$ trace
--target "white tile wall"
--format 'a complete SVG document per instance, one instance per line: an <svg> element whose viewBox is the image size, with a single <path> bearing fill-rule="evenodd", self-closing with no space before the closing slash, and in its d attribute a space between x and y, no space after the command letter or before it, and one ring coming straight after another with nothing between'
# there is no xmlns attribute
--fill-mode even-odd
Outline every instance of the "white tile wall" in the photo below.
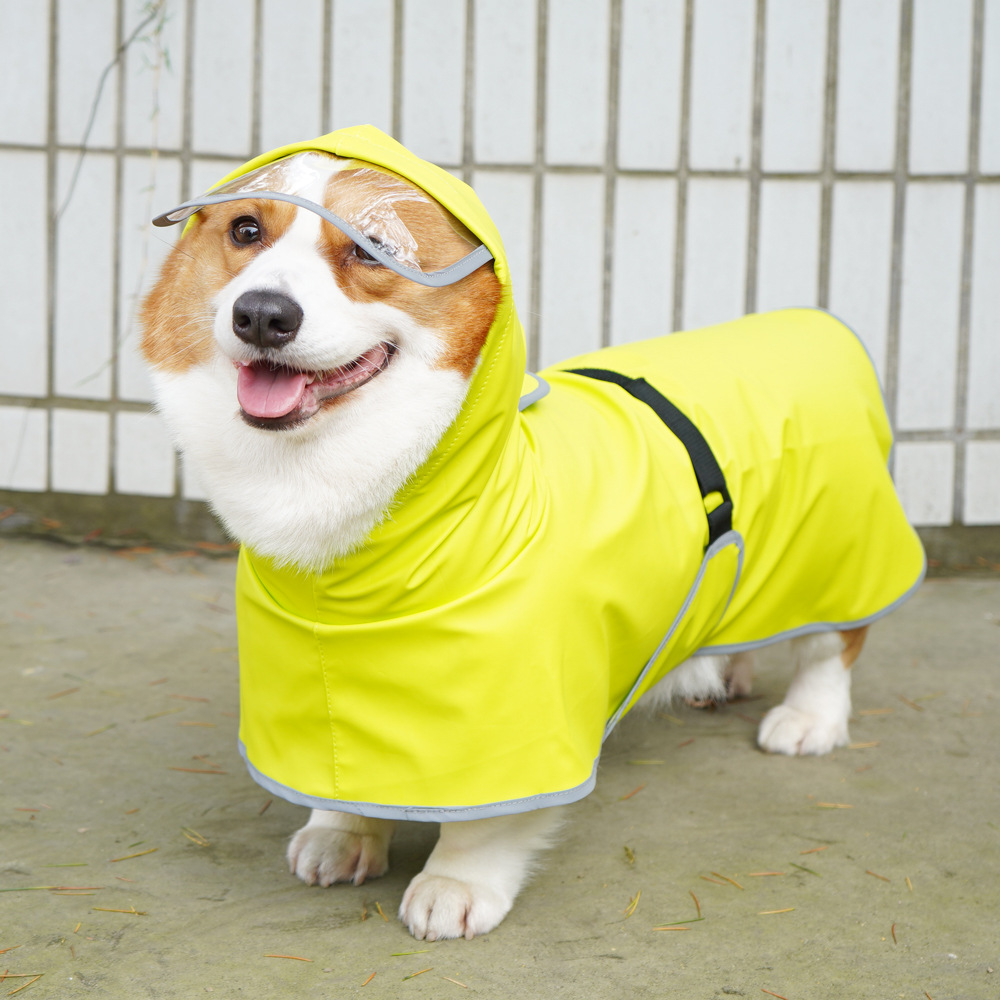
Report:
<svg viewBox="0 0 1000 1000"><path fill-rule="evenodd" d="M895 155L896 113L900 25L900 0L840 0L840 19L838 45L838 79L836 125L836 166L842 170L891 170Z"/></svg>
<svg viewBox="0 0 1000 1000"><path fill-rule="evenodd" d="M900 324L903 332L899 352L899 391L896 416L900 429L944 429L952 426L955 415L955 393L961 269L963 208L963 187L956 183L915 184L908 187L903 251L903 270Z"/></svg>
<svg viewBox="0 0 1000 1000"><path fill-rule="evenodd" d="M58 63L56 68L58 100L57 129L59 141L66 144L77 144L82 141L103 71L113 61L117 45L116 0L60 0L58 7ZM101 92L88 142L92 146L112 146L115 141L115 96L119 69L116 65L109 72ZM37 3L30 6L44 6Z"/></svg>
<svg viewBox="0 0 1000 1000"><path fill-rule="evenodd" d="M47 489L47 454L48 414L45 410L20 407L0 406L0 488L5 489L39 492Z"/></svg>
<svg viewBox="0 0 1000 1000"><path fill-rule="evenodd" d="M162 157L152 164L148 156L126 156L123 165L123 191L120 239L121 253L118 312L119 332L117 379L118 398L137 401L150 401L152 394L146 367L139 353L140 331L137 314L142 297L152 286L168 251L180 234L182 227L153 228L149 220L160 211L180 202L180 165L178 160Z"/></svg>
<svg viewBox="0 0 1000 1000"><path fill-rule="evenodd" d="M601 177L557 174L545 177L544 192L540 317L541 328L540 367L601 346L603 295L603 216L605 189Z"/></svg>
<svg viewBox="0 0 1000 1000"><path fill-rule="evenodd" d="M602 164L606 153L607 92L609 55L608 46L610 15L608 0L549 0L546 75L546 110L545 157L549 164Z"/></svg>
<svg viewBox="0 0 1000 1000"><path fill-rule="evenodd" d="M764 311L789 306L813 306L817 304L817 287L819 270L820 188L818 181L763 181L761 188L759 252L756 311Z"/></svg>
<svg viewBox="0 0 1000 1000"><path fill-rule="evenodd" d="M114 256L114 160L110 155L92 153L83 161L72 199L59 221L57 240L57 289L55 301L55 390L59 395L98 399L107 399L111 388L112 323ZM62 153L58 160L58 191L65 193L77 164L76 154Z"/></svg>
<svg viewBox="0 0 1000 1000"><path fill-rule="evenodd" d="M745 312L745 259L748 236L748 186L747 181L708 178L692 180L688 186L686 216L686 249L684 267L683 316L682 327L692 328L736 318Z"/></svg>
<svg viewBox="0 0 1000 1000"><path fill-rule="evenodd" d="M266 150L316 136L323 132L322 111L323 71L323 0L296 0L295 4L282 0L264 0L262 8L261 52L261 85L260 148Z"/></svg>
<svg viewBox="0 0 1000 1000"><path fill-rule="evenodd" d="M40 2L26 3L22 0L0 0L0 141L43 144L46 140L49 75L48 55L49 17L48 5Z"/></svg>
<svg viewBox="0 0 1000 1000"><path fill-rule="evenodd" d="M947 442L905 443L895 445L893 478L906 514L914 525L937 526L952 524L953 518L954 444Z"/></svg>
<svg viewBox="0 0 1000 1000"><path fill-rule="evenodd" d="M618 163L622 168L660 170L675 170L678 162L681 124L681 102L685 16L684 0L623 0L622 9L618 136Z"/></svg>
<svg viewBox="0 0 1000 1000"><path fill-rule="evenodd" d="M973 441L966 444L965 471L964 510L963 523L971 525L984 525L1000 523L1000 441Z"/></svg>
<svg viewBox="0 0 1000 1000"><path fill-rule="evenodd" d="M831 253L828 308L836 315L849 323L865 344L876 366L881 382L885 386L887 365L886 344L888 333L893 221L893 187L889 181L843 181L834 185L832 211Z"/></svg>
<svg viewBox="0 0 1000 1000"><path fill-rule="evenodd" d="M186 5L172 5L164 18L155 20L141 31L135 42L126 52L124 58L126 81L124 100L124 117L125 141L128 146L180 149L183 138L183 107L185 51ZM146 6L127 2L124 7L124 32L127 38L148 16Z"/></svg>
<svg viewBox="0 0 1000 1000"><path fill-rule="evenodd" d="M612 268L611 343L622 343L669 333L672 329L677 187L675 179L623 177L617 180L615 199L615 220Z"/></svg>
<svg viewBox="0 0 1000 1000"><path fill-rule="evenodd" d="M982 186L976 193L974 224L967 409L966 420L969 427L982 430L1000 427L1000 280L1000 186Z"/></svg>
<svg viewBox="0 0 1000 1000"><path fill-rule="evenodd" d="M175 464L174 452L161 421L151 413L119 412L115 419L115 490L119 493L155 496L172 496L174 492Z"/></svg>
<svg viewBox="0 0 1000 1000"><path fill-rule="evenodd" d="M874 356L900 430L895 469L909 511L923 523L998 523L996 472L1000 424L1000 98L1000 0L566 0L259 0L165 0L166 19L149 24L107 76L76 190L57 227L50 213L65 197L101 74L148 10L145 0L0 0L0 185L8 193L6 225L20 237L0 252L10 325L0 380L0 488L204 497L195 472L177 469L156 418L143 413L150 389L137 351L134 305L178 231L149 230L148 215L205 188L257 150L368 120L475 182L506 240L520 314L532 337L532 360L548 363L589 349L683 326L711 324L757 310L804 303L826 306L856 329ZM978 170L968 182L971 111L979 106ZM822 159L827 104L835 110L831 175ZM906 67L904 115L896 109L900 66ZM827 67L828 31L836 32L836 65ZM962 284L963 247L971 246L970 282ZM50 10L56 18L58 50L50 60ZM755 89L760 95L760 135L753 137ZM973 45L973 17L984 12L982 38ZM155 141L161 149L153 175L146 150ZM970 91L982 51L981 94Z"/></svg>
<svg viewBox="0 0 1000 1000"><path fill-rule="evenodd" d="M475 87L474 152L477 161L483 163L532 163L535 157L536 131L535 123L536 97L537 16L535 0L477 0L474 9L475 42L474 63Z"/></svg>
<svg viewBox="0 0 1000 1000"><path fill-rule="evenodd" d="M983 173L1000 174L1000 0L985 0L984 9L982 85L979 168Z"/></svg>
<svg viewBox="0 0 1000 1000"><path fill-rule="evenodd" d="M0 246L0 272L4 288L9 290L3 296L5 314L3 362L0 366L0 392L16 396L44 396L47 392L48 353L45 334L46 302L46 166L44 153L24 151L0 151L0 191L8 193L4 200L4 223L7 234L17 234L17 239L5 239Z"/></svg>
<svg viewBox="0 0 1000 1000"><path fill-rule="evenodd" d="M465 0L436 0L434 16L429 18L424 5L411 3L404 5L404 51L402 71L402 108L401 141L423 158L449 163L460 163L463 157L464 125L465 43ZM440 38L448 38L448 44L440 45Z"/></svg>
<svg viewBox="0 0 1000 1000"><path fill-rule="evenodd" d="M54 491L89 494L106 494L109 487L110 417L108 413L96 411L57 409L52 410L52 462L51 487Z"/></svg>
<svg viewBox="0 0 1000 1000"><path fill-rule="evenodd" d="M206 153L232 154L245 158L251 151L251 108L253 95L254 39L254 20L251 6L241 0L197 0L194 17L192 84L192 141L195 148Z"/></svg>
<svg viewBox="0 0 1000 1000"><path fill-rule="evenodd" d="M818 171L822 165L824 99L825 95L827 8L825 0L769 0L766 9L766 57L764 79L762 153L762 168L769 171Z"/></svg>
<svg viewBox="0 0 1000 1000"><path fill-rule="evenodd" d="M689 161L693 169L745 169L749 166L754 62L755 5L744 0L695 0L692 48L692 81Z"/></svg>
<svg viewBox="0 0 1000 1000"><path fill-rule="evenodd" d="M914 0L909 165L913 173L961 172L967 168L967 157L972 45L972 0Z"/></svg>
<svg viewBox="0 0 1000 1000"><path fill-rule="evenodd" d="M389 133L393 126L393 33L394 27L393 0L366 0L362 5L355 0L335 0L331 25L331 44L332 62L331 89L332 129L361 124L372 124Z"/></svg>
<svg viewBox="0 0 1000 1000"><path fill-rule="evenodd" d="M534 183L530 176L513 172L481 170L476 172L473 178L473 186L501 233L511 273L516 307L523 324L527 327L535 308L531 295L531 261L534 215Z"/></svg>

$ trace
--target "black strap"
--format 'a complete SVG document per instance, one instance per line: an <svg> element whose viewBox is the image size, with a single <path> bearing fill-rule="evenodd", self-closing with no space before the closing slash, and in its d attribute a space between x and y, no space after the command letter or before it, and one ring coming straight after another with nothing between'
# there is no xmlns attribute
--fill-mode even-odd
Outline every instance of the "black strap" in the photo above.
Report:
<svg viewBox="0 0 1000 1000"><path fill-rule="evenodd" d="M649 406L685 447L689 455L703 500L715 493L721 494L722 502L706 513L709 527L709 545L731 529L733 506L723 472L703 435L688 417L643 378L633 379L618 372L601 369L584 368L567 371L574 374L619 385L634 397Z"/></svg>

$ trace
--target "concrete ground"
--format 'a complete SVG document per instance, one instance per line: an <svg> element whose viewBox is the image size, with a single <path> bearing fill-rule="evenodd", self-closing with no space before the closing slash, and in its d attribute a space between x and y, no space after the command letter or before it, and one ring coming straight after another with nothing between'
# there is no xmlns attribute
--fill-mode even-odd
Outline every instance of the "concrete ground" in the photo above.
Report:
<svg viewBox="0 0 1000 1000"><path fill-rule="evenodd" d="M822 759L773 759L753 748L754 722L782 693L788 669L764 670L755 699L707 713L680 707L669 717L629 718L607 747L595 793L571 809L566 834L502 926L482 939L428 944L414 941L394 918L403 890L433 843L434 828L415 823L398 833L388 876L360 887L308 888L288 875L282 851L306 811L268 796L246 774L236 748L237 681L232 589L235 561L193 553L77 549L17 539L0 542L0 969L0 995L38 997L189 998L209 993L228 998L451 997L782 997L793 1000L863 998L985 999L1000 996L1000 759L997 755L1000 579L936 579L872 634L855 676L854 745Z"/></svg>

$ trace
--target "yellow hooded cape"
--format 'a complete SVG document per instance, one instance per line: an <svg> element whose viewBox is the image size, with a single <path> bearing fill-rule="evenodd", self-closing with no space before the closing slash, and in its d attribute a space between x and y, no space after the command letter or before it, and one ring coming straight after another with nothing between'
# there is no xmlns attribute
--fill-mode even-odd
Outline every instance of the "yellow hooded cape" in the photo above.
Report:
<svg viewBox="0 0 1000 1000"><path fill-rule="evenodd" d="M316 576L282 568L244 548L237 581L241 687L241 749L257 782L296 803L389 818L460 821L575 801L591 791L603 739L638 697L673 667L696 652L743 650L812 631L859 626L880 617L911 594L923 576L923 552L898 503L885 464L892 441L875 373L859 341L842 323L819 311L789 310L609 349L549 368L532 404L519 413L525 361L524 334L515 312L506 257L495 226L469 187L367 125L265 153L225 179L307 148L371 162L409 178L463 222L493 252L502 298L461 413L361 550ZM686 446L657 411L664 396L697 428ZM726 483L705 474L715 458Z"/></svg>

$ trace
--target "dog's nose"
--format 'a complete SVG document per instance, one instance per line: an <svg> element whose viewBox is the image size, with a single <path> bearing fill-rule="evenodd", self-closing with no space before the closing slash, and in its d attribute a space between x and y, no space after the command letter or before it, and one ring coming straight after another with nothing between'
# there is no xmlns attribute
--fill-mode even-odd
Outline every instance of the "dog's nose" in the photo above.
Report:
<svg viewBox="0 0 1000 1000"><path fill-rule="evenodd" d="M295 337L301 325L303 314L301 307L292 299L279 292L263 290L251 290L240 295L234 303L232 317L232 325L235 335L245 342L262 347L281 347Z"/></svg>

